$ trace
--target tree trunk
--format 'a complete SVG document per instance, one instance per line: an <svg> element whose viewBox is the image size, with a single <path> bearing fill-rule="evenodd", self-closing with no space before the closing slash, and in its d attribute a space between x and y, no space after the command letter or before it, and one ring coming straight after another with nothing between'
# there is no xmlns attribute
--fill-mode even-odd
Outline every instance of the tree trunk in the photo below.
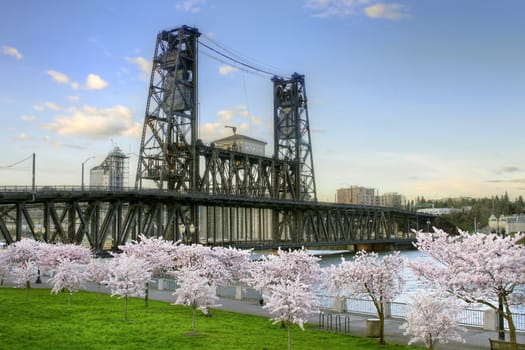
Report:
<svg viewBox="0 0 525 350"><path fill-rule="evenodd" d="M433 342L432 335L430 332L428 335L428 349L433 350Z"/></svg>
<svg viewBox="0 0 525 350"><path fill-rule="evenodd" d="M383 300L381 297L379 300L375 299L372 298L374 305L376 309L379 320L379 333L380 331L379 338L379 344L384 345L386 344L384 337L384 321L385 317L384 310L384 305Z"/></svg>
<svg viewBox="0 0 525 350"><path fill-rule="evenodd" d="M385 345L386 343L384 337L384 319L385 321L384 313L382 312L379 313L380 333L380 337L379 342L381 345Z"/></svg>
<svg viewBox="0 0 525 350"><path fill-rule="evenodd" d="M125 299L125 321L128 321L128 297L126 294Z"/></svg>
<svg viewBox="0 0 525 350"><path fill-rule="evenodd" d="M192 334L195 334L195 321L196 309L194 308L192 308L193 313L192 314Z"/></svg>
<svg viewBox="0 0 525 350"><path fill-rule="evenodd" d="M291 350L291 324L288 320L287 322L288 334L288 350Z"/></svg>
<svg viewBox="0 0 525 350"><path fill-rule="evenodd" d="M509 339L511 344L511 350L518 350L517 343L516 329L512 316L512 312L510 309L506 296L502 297L505 308L505 311L504 316L507 321L509 329Z"/></svg>
<svg viewBox="0 0 525 350"><path fill-rule="evenodd" d="M145 307L148 307L149 303L148 305L149 299L149 282L147 282L145 288Z"/></svg>

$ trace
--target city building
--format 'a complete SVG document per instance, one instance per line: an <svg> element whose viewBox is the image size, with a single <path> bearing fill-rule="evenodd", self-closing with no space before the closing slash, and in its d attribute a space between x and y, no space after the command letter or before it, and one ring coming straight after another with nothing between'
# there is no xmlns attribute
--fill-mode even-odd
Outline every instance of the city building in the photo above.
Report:
<svg viewBox="0 0 525 350"><path fill-rule="evenodd" d="M111 190L120 190L128 186L128 181L129 163L128 161L129 157L124 154L119 147L115 147L99 165L90 169L90 187L99 187Z"/></svg>
<svg viewBox="0 0 525 350"><path fill-rule="evenodd" d="M337 190L336 195L336 203L347 204L373 205L378 205L376 195L376 190L373 188L368 188L360 186L352 186L349 188L342 188Z"/></svg>
<svg viewBox="0 0 525 350"><path fill-rule="evenodd" d="M405 206L406 202L406 198L402 195L395 192L389 192L391 193L386 193L382 195L377 196L377 199L378 205L388 207L402 208Z"/></svg>
<svg viewBox="0 0 525 350"><path fill-rule="evenodd" d="M377 190L373 188L369 188L360 186L350 186L352 187L338 189L336 193L336 203L380 206L402 208L406 205L406 200L405 196L394 192L386 193L381 195L377 194Z"/></svg>
<svg viewBox="0 0 525 350"><path fill-rule="evenodd" d="M212 145L218 148L222 149L235 151L261 156L265 156L265 148L267 143L247 136L234 133L234 135L229 136L225 138L214 141Z"/></svg>
<svg viewBox="0 0 525 350"><path fill-rule="evenodd" d="M515 214L507 216L503 215L503 214L497 217L493 214L489 218L489 223L490 232L500 234L521 232L525 232L525 215L521 214Z"/></svg>
<svg viewBox="0 0 525 350"><path fill-rule="evenodd" d="M417 209L418 214L419 213L430 214L439 216L442 215L446 215L459 212L461 212L464 210L457 208L437 208L431 207L433 208L425 208Z"/></svg>

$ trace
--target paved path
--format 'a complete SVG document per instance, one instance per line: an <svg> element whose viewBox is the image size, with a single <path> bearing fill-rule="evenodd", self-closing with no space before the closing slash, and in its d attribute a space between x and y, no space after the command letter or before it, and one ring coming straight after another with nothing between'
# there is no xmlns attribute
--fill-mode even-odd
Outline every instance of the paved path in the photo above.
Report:
<svg viewBox="0 0 525 350"><path fill-rule="evenodd" d="M484 331L480 328L466 327L467 332L460 332L466 343L460 343L454 342L446 344L437 344L436 349L441 350L451 350L490 349L489 342L489 338L497 339L497 332ZM269 313L255 300L237 300L222 298L217 302L222 305L220 309L244 314L248 314L269 317ZM409 337L403 335L400 327L404 322L404 320L398 319L387 319L385 322L385 338L387 343L408 344ZM349 314L350 318L350 334L357 336L366 336L366 320L372 317L371 315ZM154 300L173 302L174 298L171 291L150 289L150 298ZM311 315L309 324L319 325L319 314ZM93 283L88 283L85 289L91 291L98 291L97 285ZM525 343L525 333L518 333L518 343ZM32 284L33 287L46 288L51 288L46 282L42 284ZM108 291L103 289L104 293ZM508 341L508 333L506 336Z"/></svg>

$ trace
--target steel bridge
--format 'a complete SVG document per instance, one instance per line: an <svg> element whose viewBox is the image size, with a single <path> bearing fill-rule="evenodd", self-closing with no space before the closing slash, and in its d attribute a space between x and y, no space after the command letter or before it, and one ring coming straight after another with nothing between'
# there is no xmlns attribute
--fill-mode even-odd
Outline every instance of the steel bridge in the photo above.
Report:
<svg viewBox="0 0 525 350"><path fill-rule="evenodd" d="M210 48L205 44L199 44L200 33L196 28L182 26L174 29L162 31L157 35L134 188L52 187L8 188L0 189L0 233L8 244L27 235L48 242L84 243L96 250L114 249L141 234L194 243L262 248L313 246L345 246L365 244L405 244L412 239L411 230L426 227L434 220L432 216L394 208L318 202L304 76L296 73L288 77L273 76L274 124L273 156L267 156L232 147L220 147L213 143L206 145L198 136L198 47Z"/></svg>
<svg viewBox="0 0 525 350"><path fill-rule="evenodd" d="M192 193L153 189L149 190L126 189L115 191L103 188L58 187L30 188L0 188L0 233L8 244L25 237L51 242L63 242L89 245L96 250L116 250L118 246L136 238L140 232L148 236L161 236L167 239L205 244L267 249L281 247L357 246L378 244L385 245L407 244L413 240L410 229L426 228L433 217L394 208L299 201L286 199L254 198L221 194ZM272 229L272 220L276 211L287 218L290 230L280 232ZM199 222L187 222L187 206L197 206L199 217Z"/></svg>

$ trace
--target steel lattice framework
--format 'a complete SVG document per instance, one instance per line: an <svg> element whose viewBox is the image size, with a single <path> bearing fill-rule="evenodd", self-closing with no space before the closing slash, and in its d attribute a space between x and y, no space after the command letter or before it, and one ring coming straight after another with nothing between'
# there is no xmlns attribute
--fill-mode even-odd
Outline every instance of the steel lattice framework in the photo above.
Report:
<svg viewBox="0 0 525 350"><path fill-rule="evenodd" d="M136 187L141 189L143 180L153 180L159 189L191 191L195 190L199 165L195 149L198 131L197 90L198 73L197 64L198 50L197 39L200 34L197 29L184 26L176 29L160 32L157 36L144 123L143 128L137 172Z"/></svg>
<svg viewBox="0 0 525 350"><path fill-rule="evenodd" d="M283 172L284 176L279 180L279 198L291 198L301 200L310 200L317 201L316 189L310 131L304 75L294 73L290 79L275 77L272 80L274 84L274 154L277 159L284 160L291 168Z"/></svg>
<svg viewBox="0 0 525 350"><path fill-rule="evenodd" d="M273 77L274 91L274 157L257 156L232 150L223 150L204 145L198 138L198 39L201 33L195 28L183 26L169 31L162 31L157 37L137 171L136 188L142 188L143 181L153 181L158 189L263 198L288 199L306 201L317 201L307 103L304 76L295 73L289 78ZM302 219L298 213L275 211L272 215L273 236L290 236ZM183 223L199 223L199 208L188 208Z"/></svg>
<svg viewBox="0 0 525 350"><path fill-rule="evenodd" d="M148 190L124 189L119 191L96 189L67 188L61 186L39 188L34 192L29 188L3 189L0 193L0 235L8 244L26 237L53 243L59 242L90 245L95 251L114 250L131 240L136 240L140 233L150 236L161 236L174 241L195 242L203 244L258 248L339 246L378 245L390 246L409 244L415 238L410 229L422 229L432 224L435 218L428 214L423 214L392 208L282 200L225 195L211 195L199 193L186 193L167 190ZM299 215L301 220L294 223L294 230L279 235L272 230L272 219L275 212L284 213L286 218ZM200 213L199 232L192 236L185 225L187 207L198 206Z"/></svg>
<svg viewBox="0 0 525 350"><path fill-rule="evenodd" d="M157 35L134 189L62 188L5 189L0 192L0 234L9 244L26 236L46 241L89 244L94 250L115 249L141 234L204 244L262 248L365 244L397 244L412 239L410 230L429 225L433 217L394 208L318 203L317 197L304 75L295 74L288 78L273 76L274 122L274 155L269 157L222 149L202 143L198 138L198 39L201 33L195 28L183 26L161 32Z"/></svg>

